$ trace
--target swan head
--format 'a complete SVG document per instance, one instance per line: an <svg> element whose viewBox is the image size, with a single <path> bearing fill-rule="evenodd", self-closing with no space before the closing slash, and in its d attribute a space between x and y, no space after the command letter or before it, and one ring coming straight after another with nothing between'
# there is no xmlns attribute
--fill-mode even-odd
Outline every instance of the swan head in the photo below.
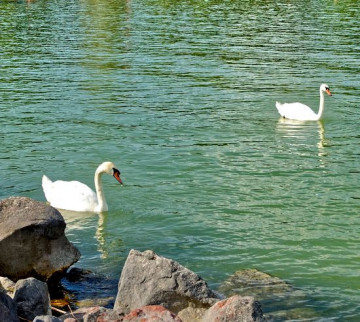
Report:
<svg viewBox="0 0 360 322"><path fill-rule="evenodd" d="M322 92L326 92L329 96L333 96L332 95L330 91L329 86L326 84L322 84L320 87L320 91Z"/></svg>
<svg viewBox="0 0 360 322"><path fill-rule="evenodd" d="M98 173L106 173L113 176L121 185L122 183L122 181L120 177L120 172L116 167L114 163L108 161L106 162L102 162L104 163L100 164L96 171Z"/></svg>

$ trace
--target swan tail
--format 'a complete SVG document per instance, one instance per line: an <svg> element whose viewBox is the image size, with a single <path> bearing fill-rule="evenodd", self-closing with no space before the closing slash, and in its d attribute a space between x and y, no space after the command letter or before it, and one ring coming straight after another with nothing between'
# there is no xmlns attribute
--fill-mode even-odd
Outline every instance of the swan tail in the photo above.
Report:
<svg viewBox="0 0 360 322"><path fill-rule="evenodd" d="M43 175L42 180L42 186L45 197L48 202L50 202L51 196L52 184L54 183L45 175Z"/></svg>
<svg viewBox="0 0 360 322"><path fill-rule="evenodd" d="M276 101L276 104L275 104L279 114L283 117L285 117L285 113L283 109L283 104L279 103L281 102Z"/></svg>
<svg viewBox="0 0 360 322"><path fill-rule="evenodd" d="M281 105L283 105L279 102L277 100L275 104L276 106L276 107L278 110L281 109Z"/></svg>
<svg viewBox="0 0 360 322"><path fill-rule="evenodd" d="M53 183L52 182L46 175L43 175L42 180L42 184L43 188Z"/></svg>

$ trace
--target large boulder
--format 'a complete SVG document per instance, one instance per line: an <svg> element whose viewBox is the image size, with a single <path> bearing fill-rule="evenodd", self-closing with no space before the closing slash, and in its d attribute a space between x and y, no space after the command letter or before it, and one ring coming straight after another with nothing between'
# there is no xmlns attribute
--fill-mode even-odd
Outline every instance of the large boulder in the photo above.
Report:
<svg viewBox="0 0 360 322"><path fill-rule="evenodd" d="M40 202L24 197L12 197L7 199L0 201L0 255L0 276L5 276L10 278L15 281L32 276L44 281L47 281L56 274L62 273L70 266L80 258L80 252L69 242L64 233L66 225L64 220L60 213L54 208L44 203Z"/></svg>
<svg viewBox="0 0 360 322"><path fill-rule="evenodd" d="M14 297L14 302L16 303L18 316L23 320L33 320L36 316L45 315L51 315L50 296L49 296L47 284L34 278L28 278L17 281L15 286Z"/></svg>
<svg viewBox="0 0 360 322"><path fill-rule="evenodd" d="M180 311L190 306L208 308L214 304L219 300L219 296L211 290L203 279L193 272L173 260L162 257L149 250L142 252L131 250L126 261L119 281L118 292L114 306L114 310L127 314L132 310L149 305L160 305L177 314Z"/></svg>

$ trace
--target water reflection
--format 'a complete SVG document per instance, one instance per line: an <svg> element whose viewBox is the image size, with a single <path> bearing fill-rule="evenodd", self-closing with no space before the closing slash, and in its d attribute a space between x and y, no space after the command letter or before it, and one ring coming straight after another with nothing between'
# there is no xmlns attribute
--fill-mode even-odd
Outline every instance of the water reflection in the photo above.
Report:
<svg viewBox="0 0 360 322"><path fill-rule="evenodd" d="M322 120L313 122L284 119L286 118L280 118L277 124L277 131L282 134L283 137L290 138L294 138L301 139L300 143L303 144L306 142L306 144L312 144L314 136L315 130L318 134L318 141L316 145L318 149L318 156L321 158L326 155L325 149L326 145L324 124Z"/></svg>
<svg viewBox="0 0 360 322"><path fill-rule="evenodd" d="M65 220L67 227L67 235L72 242L76 244L78 240L82 240L82 236L86 235L89 239L89 235L93 235L96 240L96 247L102 259L105 259L109 257L109 250L111 242L107 240L106 236L106 232L107 212L98 214L89 212L77 212L66 210L61 210L61 213ZM120 245L122 242L120 240Z"/></svg>

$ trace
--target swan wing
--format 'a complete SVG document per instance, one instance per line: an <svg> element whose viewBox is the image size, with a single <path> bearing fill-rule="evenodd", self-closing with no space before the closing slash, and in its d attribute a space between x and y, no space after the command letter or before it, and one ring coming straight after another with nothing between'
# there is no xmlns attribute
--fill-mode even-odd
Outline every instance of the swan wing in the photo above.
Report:
<svg viewBox="0 0 360 322"><path fill-rule="evenodd" d="M319 116L315 113L313 111L310 107L304 104L298 102L294 103L283 103L276 102L276 107L278 111L281 116L288 119L299 120L317 120Z"/></svg>
<svg viewBox="0 0 360 322"><path fill-rule="evenodd" d="M53 182L46 176L44 174L42 181L42 185L45 196L50 205L56 208L75 211L94 211L98 204L97 197L94 191L86 185L78 181L64 181L60 180Z"/></svg>

